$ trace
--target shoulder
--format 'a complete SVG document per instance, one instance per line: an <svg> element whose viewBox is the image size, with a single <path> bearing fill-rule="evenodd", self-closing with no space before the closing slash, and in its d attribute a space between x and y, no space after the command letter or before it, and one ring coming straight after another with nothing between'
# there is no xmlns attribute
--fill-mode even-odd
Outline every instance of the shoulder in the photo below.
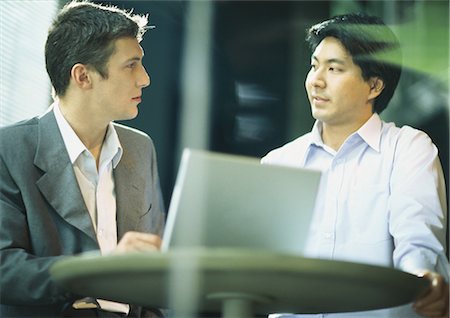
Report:
<svg viewBox="0 0 450 318"><path fill-rule="evenodd" d="M118 134L120 138L120 136L122 136L130 138L145 139L150 139L150 137L144 132L135 128L121 124L117 123L113 123L114 128Z"/></svg>
<svg viewBox="0 0 450 318"><path fill-rule="evenodd" d="M7 182L5 178L9 178L13 175L29 178L31 180L32 176L29 174L30 170L34 167L33 163L39 139L38 126L39 118L34 118L0 128L0 161L1 167L0 169L2 181ZM9 176L5 177L7 173Z"/></svg>
<svg viewBox="0 0 450 318"><path fill-rule="evenodd" d="M437 149L432 140L425 132L407 125L402 126L398 127L393 123L383 123L383 142L386 146L394 148L398 152L408 152L406 153L415 152L437 152Z"/></svg>
<svg viewBox="0 0 450 318"><path fill-rule="evenodd" d="M302 162L305 155L311 143L311 133L306 133L308 134L303 135L292 141L287 143L282 146L271 151L265 156L260 160L264 164L274 164L294 166L298 166Z"/></svg>
<svg viewBox="0 0 450 318"><path fill-rule="evenodd" d="M121 124L113 123L115 129L117 133L119 140L124 152L124 156L130 158L141 158L138 160L142 160L142 158L149 158L149 160L156 160L156 152L153 140L149 135L144 132L134 128Z"/></svg>
<svg viewBox="0 0 450 318"><path fill-rule="evenodd" d="M114 128L116 131L120 141L123 144L127 144L134 145L132 144L140 145L145 144L153 146L153 142L150 136L144 132L139 130L122 124L114 123L113 124Z"/></svg>
<svg viewBox="0 0 450 318"><path fill-rule="evenodd" d="M25 152L31 152L35 147L37 143L38 137L38 127L39 119L40 118L36 117L31 119L26 120L6 126L0 128L0 154L7 156L14 156L12 157L19 155L15 152L19 152L22 154Z"/></svg>
<svg viewBox="0 0 450 318"><path fill-rule="evenodd" d="M432 140L426 133L418 129L408 126L397 127L391 123L383 126L383 132L380 150L383 158L392 165L393 171L407 171L408 174L412 171L423 171L427 169L435 170L440 164L439 152ZM402 179L406 178L404 175Z"/></svg>
<svg viewBox="0 0 450 318"><path fill-rule="evenodd" d="M5 126L0 128L0 137L2 141L7 139L11 137L15 137L23 135L26 135L36 130L37 126L39 120L37 116L33 118L29 119Z"/></svg>

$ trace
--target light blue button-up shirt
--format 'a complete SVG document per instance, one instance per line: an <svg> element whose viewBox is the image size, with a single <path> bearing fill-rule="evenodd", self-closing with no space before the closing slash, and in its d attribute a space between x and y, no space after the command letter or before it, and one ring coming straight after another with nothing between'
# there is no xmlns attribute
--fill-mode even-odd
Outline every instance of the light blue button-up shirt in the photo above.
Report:
<svg viewBox="0 0 450 318"><path fill-rule="evenodd" d="M417 274L426 269L441 273L449 281L449 265L445 255L447 214L445 185L437 149L430 139L425 133L407 126L399 128L392 123L384 123L376 113L358 130L349 136L337 152L324 144L321 137L322 124L317 121L311 132L271 152L262 159L262 163L317 169L323 171L311 227L311 231L305 253L309 257L358 262L391 267ZM416 317L409 305L402 308L361 313L344 314L345 317Z"/></svg>

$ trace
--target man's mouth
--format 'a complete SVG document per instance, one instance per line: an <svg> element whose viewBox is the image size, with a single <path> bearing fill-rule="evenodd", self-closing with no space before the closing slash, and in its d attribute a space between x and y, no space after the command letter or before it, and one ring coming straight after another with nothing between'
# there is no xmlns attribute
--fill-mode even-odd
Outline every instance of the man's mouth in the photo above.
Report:
<svg viewBox="0 0 450 318"><path fill-rule="evenodd" d="M329 99L325 97L318 95L312 95L312 99L315 101L320 102L324 102L329 101Z"/></svg>

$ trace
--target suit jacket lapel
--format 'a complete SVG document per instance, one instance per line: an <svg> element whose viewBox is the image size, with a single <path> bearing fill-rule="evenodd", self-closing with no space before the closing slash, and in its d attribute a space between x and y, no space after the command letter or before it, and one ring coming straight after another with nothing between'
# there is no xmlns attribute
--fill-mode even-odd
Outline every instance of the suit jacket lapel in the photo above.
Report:
<svg viewBox="0 0 450 318"><path fill-rule="evenodd" d="M94 240L97 241L94 229L80 190L66 149L55 118L52 110L40 119L38 131L38 143L34 163L38 167L45 172L36 183L42 194L58 214L69 223L83 232Z"/></svg>

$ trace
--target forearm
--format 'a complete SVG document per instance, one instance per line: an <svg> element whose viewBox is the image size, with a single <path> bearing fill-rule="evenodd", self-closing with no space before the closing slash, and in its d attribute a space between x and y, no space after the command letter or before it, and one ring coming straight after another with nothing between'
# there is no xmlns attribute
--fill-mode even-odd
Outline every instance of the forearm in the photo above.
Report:
<svg viewBox="0 0 450 318"><path fill-rule="evenodd" d="M77 296L69 293L54 282L50 277L49 269L56 261L60 260L63 256L47 257L35 257L18 248L2 249L0 255L1 262L0 269L1 274L0 278L1 300L2 304L18 306L23 305L34 305L63 304L71 301L77 298Z"/></svg>

